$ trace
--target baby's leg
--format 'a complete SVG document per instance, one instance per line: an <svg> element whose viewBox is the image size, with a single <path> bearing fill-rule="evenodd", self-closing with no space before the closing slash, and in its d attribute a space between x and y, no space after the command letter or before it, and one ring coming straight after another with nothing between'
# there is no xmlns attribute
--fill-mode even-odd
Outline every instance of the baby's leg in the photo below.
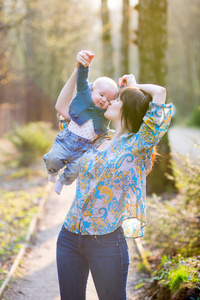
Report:
<svg viewBox="0 0 200 300"><path fill-rule="evenodd" d="M74 147L71 144L69 139L65 137L65 130L62 131L62 132L58 134L56 138L53 146L51 150L46 154L45 154L43 158L47 168L48 173L50 176L49 180L53 181L55 177L57 177L59 170L63 168L66 164L67 159L71 152L72 151L70 147Z"/></svg>
<svg viewBox="0 0 200 300"><path fill-rule="evenodd" d="M55 186L55 190L57 194L60 194L63 187L63 185L68 185L72 184L74 180L78 177L79 169L79 164L80 158L78 158L74 161L68 161L63 173L62 173L57 181Z"/></svg>

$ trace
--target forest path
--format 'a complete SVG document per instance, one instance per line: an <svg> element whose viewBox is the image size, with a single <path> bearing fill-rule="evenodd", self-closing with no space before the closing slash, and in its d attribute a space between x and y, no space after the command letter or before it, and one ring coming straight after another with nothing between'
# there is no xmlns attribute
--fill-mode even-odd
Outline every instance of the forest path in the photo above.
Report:
<svg viewBox="0 0 200 300"><path fill-rule="evenodd" d="M191 127L176 126L172 126L169 131L168 134L169 138L169 142L171 146L171 150L173 153L173 151L177 152L181 154L190 154L191 157L195 159L198 156L200 156L200 148L196 148L194 145L196 142L200 147L200 129Z"/></svg>
<svg viewBox="0 0 200 300"><path fill-rule="evenodd" d="M8 288L4 294L3 299L8 300L31 300L35 299L40 300L60 300L55 259L56 255L56 240L66 213L70 207L75 191L75 183L69 187L64 187L61 196L58 196L53 189L49 196L44 209L42 218L38 225L38 230L34 238L34 242L27 250L22 262ZM193 156L200 155L200 150L193 147L193 140L200 142L200 130L175 126L169 130L169 139L172 149L183 153L191 153ZM128 296L127 299L132 300L136 299L133 292L134 282L138 279L134 269L134 261L131 259L127 291ZM98 298L90 275L87 288L87 300L97 300ZM130 253L130 258L134 257L135 250L133 241L128 241Z"/></svg>

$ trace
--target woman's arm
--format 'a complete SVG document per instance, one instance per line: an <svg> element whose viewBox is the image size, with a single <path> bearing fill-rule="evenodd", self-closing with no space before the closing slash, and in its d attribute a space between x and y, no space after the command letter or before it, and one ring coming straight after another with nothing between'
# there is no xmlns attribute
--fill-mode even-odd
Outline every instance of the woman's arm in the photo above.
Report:
<svg viewBox="0 0 200 300"><path fill-rule="evenodd" d="M56 103L55 108L64 118L69 118L69 116L68 112L69 106L73 98L76 86L76 81L79 64L86 66L84 67L89 66L91 62L94 57L94 55L89 51L81 50L83 51L78 52L76 59L77 63L75 68L72 74L69 79L64 86L59 95Z"/></svg>
<svg viewBox="0 0 200 300"><path fill-rule="evenodd" d="M135 87L137 87L146 93L151 95L153 103L164 104L166 100L166 89L164 87L152 84L136 84Z"/></svg>
<svg viewBox="0 0 200 300"><path fill-rule="evenodd" d="M124 75L119 81L119 85L133 86L138 88L145 92L146 93L150 94L152 98L152 102L155 103L164 104L166 100L166 90L164 87L152 84L137 84L135 79L134 75L130 74L131 75Z"/></svg>
<svg viewBox="0 0 200 300"><path fill-rule="evenodd" d="M64 118L69 118L68 110L69 108L70 102L72 101L76 86L76 79L78 70L78 66L77 65L72 74L64 86L59 95L56 103L55 108Z"/></svg>

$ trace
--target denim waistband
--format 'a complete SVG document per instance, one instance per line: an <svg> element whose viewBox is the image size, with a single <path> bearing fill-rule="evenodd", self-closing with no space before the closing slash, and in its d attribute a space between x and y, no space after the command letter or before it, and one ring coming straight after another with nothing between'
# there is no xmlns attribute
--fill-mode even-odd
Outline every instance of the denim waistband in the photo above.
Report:
<svg viewBox="0 0 200 300"><path fill-rule="evenodd" d="M94 142L90 140L83 137L79 136L68 129L66 130L68 135L80 142L88 143L88 144L92 145L93 143Z"/></svg>
<svg viewBox="0 0 200 300"><path fill-rule="evenodd" d="M107 236L112 235L116 233L116 234L120 233L124 233L123 229L121 226L119 227L115 230L106 234L100 235L98 236Z"/></svg>

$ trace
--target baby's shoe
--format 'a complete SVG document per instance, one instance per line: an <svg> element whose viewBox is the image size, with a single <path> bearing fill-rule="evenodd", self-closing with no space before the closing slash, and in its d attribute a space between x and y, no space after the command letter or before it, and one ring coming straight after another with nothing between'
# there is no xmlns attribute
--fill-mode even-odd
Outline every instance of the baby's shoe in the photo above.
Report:
<svg viewBox="0 0 200 300"><path fill-rule="evenodd" d="M57 179L57 175L55 175L49 174L49 178L48 176L49 181L53 182L51 183L56 183Z"/></svg>
<svg viewBox="0 0 200 300"><path fill-rule="evenodd" d="M54 189L57 194L60 195L61 191L62 191L63 185L60 180L57 180L56 185L55 183L55 188Z"/></svg>

